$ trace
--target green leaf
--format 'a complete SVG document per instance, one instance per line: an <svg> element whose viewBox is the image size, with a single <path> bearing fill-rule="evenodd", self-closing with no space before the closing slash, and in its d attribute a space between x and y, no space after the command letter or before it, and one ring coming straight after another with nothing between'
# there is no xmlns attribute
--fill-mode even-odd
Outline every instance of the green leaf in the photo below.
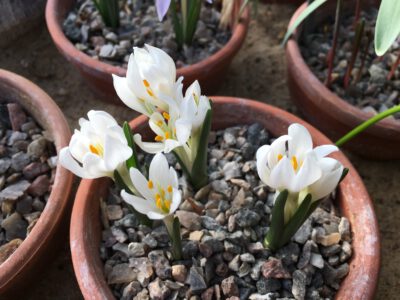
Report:
<svg viewBox="0 0 400 300"><path fill-rule="evenodd" d="M99 12L106 26L110 27L115 28L119 27L120 20L119 15L119 1L117 0L94 0L93 2L96 8Z"/></svg>
<svg viewBox="0 0 400 300"><path fill-rule="evenodd" d="M177 13L177 9L176 2L173 0L171 0L170 10L172 17L173 24L177 43L179 48L182 48L183 44L183 29L182 24L178 17Z"/></svg>
<svg viewBox="0 0 400 300"><path fill-rule="evenodd" d="M375 51L378 56L384 55L391 46L396 39L400 33L400 0L382 0L380 6L378 14L376 23L374 45L375 43Z"/></svg>
<svg viewBox="0 0 400 300"><path fill-rule="evenodd" d="M288 30L285 35L282 44L283 47L287 42L290 37L300 24L312 13L319 7L327 1L328 0L315 0L315 1L308 5L306 9L300 14L293 24Z"/></svg>
<svg viewBox="0 0 400 300"><path fill-rule="evenodd" d="M114 179L116 184L119 189L124 190L128 193L134 195L134 194L131 189L127 186L119 172L116 169L114 172Z"/></svg>
<svg viewBox="0 0 400 300"><path fill-rule="evenodd" d="M271 222L270 228L264 240L264 246L274 251L278 249L284 228L284 210L287 199L289 194L287 190L283 190L285 191L280 192L278 196L272 209L272 213Z"/></svg>
<svg viewBox="0 0 400 300"><path fill-rule="evenodd" d="M206 185L208 181L207 166L208 143L209 135L211 129L212 115L212 109L209 109L206 114L203 125L201 131L200 138L198 144L197 153L193 165L191 172L192 186L197 190Z"/></svg>
<svg viewBox="0 0 400 300"><path fill-rule="evenodd" d="M132 150L133 152L131 157L125 162L129 172L129 169L133 167L138 169L138 165L137 154L135 144L133 140L133 134L128 122L125 121L123 125L123 131L128 143L128 145Z"/></svg>
<svg viewBox="0 0 400 300"><path fill-rule="evenodd" d="M189 0L188 16L186 32L185 42L187 45L191 45L193 38L197 25L199 18L200 13L203 0Z"/></svg>
<svg viewBox="0 0 400 300"><path fill-rule="evenodd" d="M279 247L281 247L289 242L291 238L297 231L307 218L308 214L310 210L310 206L312 198L311 194L307 194L307 196L305 197L293 216L292 217L288 222L285 227L280 241Z"/></svg>
<svg viewBox="0 0 400 300"><path fill-rule="evenodd" d="M173 226L173 235L172 240L173 244L172 247L173 257L177 260L181 260L182 258L182 246L180 228L181 226L178 217L174 217Z"/></svg>

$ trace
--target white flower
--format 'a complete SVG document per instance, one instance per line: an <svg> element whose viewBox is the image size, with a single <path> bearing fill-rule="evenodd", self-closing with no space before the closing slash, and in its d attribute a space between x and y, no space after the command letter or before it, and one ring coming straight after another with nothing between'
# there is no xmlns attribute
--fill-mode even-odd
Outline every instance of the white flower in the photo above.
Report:
<svg viewBox="0 0 400 300"><path fill-rule="evenodd" d="M132 154L132 150L128 145L123 130L112 116L103 111L96 111L92 110L88 112L88 120L82 118L79 120L80 130L75 130L68 147L63 148L60 152L60 161L61 165L78 176L83 178L92 179L102 177L112 177L115 170L119 169Z"/></svg>
<svg viewBox="0 0 400 300"><path fill-rule="evenodd" d="M262 181L267 185L279 191L286 189L292 194L301 193L301 195L311 193L313 201L319 200L330 194L337 186L343 172L343 167L340 162L332 158L324 157L339 149L333 145L325 145L314 148L311 137L306 128L299 124L292 124L288 130L288 135L281 136L270 145L262 146L257 152L257 167L258 173ZM302 202L302 199L297 200Z"/></svg>
<svg viewBox="0 0 400 300"><path fill-rule="evenodd" d="M168 110L168 105L164 100L165 97L174 98L176 91L176 70L175 63L169 55L160 49L145 44L145 48L134 48L134 53L131 54L128 65L126 78L113 75L114 88L121 100L129 107L138 112L150 116L155 110L155 106L163 110Z"/></svg>
<svg viewBox="0 0 400 300"><path fill-rule="evenodd" d="M160 153L155 155L150 165L149 172L149 181L137 169L133 168L130 169L130 176L133 184L141 197L129 194L124 190L121 191L121 195L124 200L135 208L139 212L146 215L151 219L164 219L173 214L178 207L181 201L181 194L178 188L178 179L175 170L171 167L169 167L167 160L163 154Z"/></svg>

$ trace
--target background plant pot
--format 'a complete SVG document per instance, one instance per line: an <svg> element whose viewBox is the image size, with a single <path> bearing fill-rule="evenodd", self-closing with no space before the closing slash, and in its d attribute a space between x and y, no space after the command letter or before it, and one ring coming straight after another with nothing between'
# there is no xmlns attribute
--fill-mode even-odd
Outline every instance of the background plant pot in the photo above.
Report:
<svg viewBox="0 0 400 300"><path fill-rule="evenodd" d="M2 0L0 3L0 36L2 37L0 40L0 47L6 46L16 39L30 30L41 22L44 14L45 5L46 1L44 0Z"/></svg>
<svg viewBox="0 0 400 300"><path fill-rule="evenodd" d="M371 115L352 105L339 97L327 88L312 72L302 57L297 40L301 37L301 34L303 29L300 27L299 32L288 43L286 47L286 52L288 81L291 97L293 101L309 121L323 131L331 138L335 140L339 138L364 121L371 117ZM400 159L400 121L387 119L378 123L345 145L350 149L361 156L377 159ZM311 30L328 16L333 14L334 10L335 1L331 1L319 9L318 13L313 16L307 24L307 30ZM295 13L292 18L290 24L293 24L294 21L306 7L308 4L303 4ZM363 1L363 4L376 3L376 1ZM346 4L351 4L355 1L350 1Z"/></svg>
<svg viewBox="0 0 400 300"><path fill-rule="evenodd" d="M57 168L51 193L44 210L32 231L20 246L0 267L0 299L18 299L13 295L24 292L23 286L30 281L35 281L40 273L40 268L49 262L52 254L61 240L66 240L61 231L66 229L72 202L69 200L74 176L62 167ZM10 72L0 69L0 102L15 102L20 104L28 114L32 116L43 129L47 131L53 139L57 152L63 147L68 145L71 134L67 123L61 111L49 96L37 86L28 80Z"/></svg>
<svg viewBox="0 0 400 300"><path fill-rule="evenodd" d="M377 222L371 201L362 181L357 172L341 151L333 156L351 170L349 175L341 184L336 197L344 215L350 220L353 232L353 256L350 262L350 272L344 280L337 295L336 299L372 299L375 291L380 262L380 245ZM99 199L107 194L109 185L111 181L107 179L100 179L96 180L82 180L77 193L73 210L70 232L71 249L74 268L77 279L85 299L114 299L103 274L103 265L99 256L99 248L101 236L101 229L99 209ZM258 121L275 136L286 134L288 126L294 122L303 123L310 131L316 145L332 143L326 137L313 127L295 116L280 109L258 102L246 99L222 97L212 97L214 105L213 126L214 130L242 124L251 124ZM130 124L135 132L150 136L146 117L142 116L133 120Z"/></svg>
<svg viewBox="0 0 400 300"><path fill-rule="evenodd" d="M262 0L262 2L269 4L286 4L299 5L305 2L305 0Z"/></svg>
<svg viewBox="0 0 400 300"><path fill-rule="evenodd" d="M46 19L49 32L55 44L64 57L76 67L92 89L104 100L115 104L124 105L116 94L113 86L111 74L115 74L122 76L126 76L126 69L119 67L113 66L97 60L76 49L64 34L62 28L62 24L66 16L73 6L76 0L48 0L46 8ZM249 10L246 9L242 17L240 22L236 24L232 32L231 40L220 50L206 59L197 63L177 70L177 77L184 76L184 84L186 87L196 80L198 80L205 94L211 94L216 91L221 82L227 73L230 64L236 54L242 45L246 36L249 20Z"/></svg>

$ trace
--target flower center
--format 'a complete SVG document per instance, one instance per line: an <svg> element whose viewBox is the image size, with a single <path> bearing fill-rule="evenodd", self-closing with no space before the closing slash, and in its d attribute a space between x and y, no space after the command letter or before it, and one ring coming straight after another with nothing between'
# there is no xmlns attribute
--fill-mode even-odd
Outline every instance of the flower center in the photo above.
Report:
<svg viewBox="0 0 400 300"><path fill-rule="evenodd" d="M154 97L154 94L150 86L150 83L145 79L144 78L143 83L144 85L148 94L150 95L148 96Z"/></svg>
<svg viewBox="0 0 400 300"><path fill-rule="evenodd" d="M292 156L291 160L290 161L294 170L297 171L297 170L299 166L298 161L296 156ZM282 154L278 154L277 159L278 159L278 163L283 157L283 155Z"/></svg>
<svg viewBox="0 0 400 300"><path fill-rule="evenodd" d="M173 189L171 185L168 185L167 190L167 194L166 192L163 188L159 187L158 191L155 195L155 203L158 209L159 208L162 212L166 213L169 213L172 200L172 193ZM151 180L150 180L148 184L149 187L151 182L151 189L153 188L153 184Z"/></svg>
<svg viewBox="0 0 400 300"><path fill-rule="evenodd" d="M98 143L94 145L92 144L89 145L90 152L96 155L103 157L104 153L104 149L102 145Z"/></svg>

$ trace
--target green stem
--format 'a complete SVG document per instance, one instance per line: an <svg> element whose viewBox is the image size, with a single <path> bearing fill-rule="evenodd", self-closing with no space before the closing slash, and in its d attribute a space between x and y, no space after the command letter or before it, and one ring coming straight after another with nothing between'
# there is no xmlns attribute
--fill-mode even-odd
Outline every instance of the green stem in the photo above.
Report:
<svg viewBox="0 0 400 300"><path fill-rule="evenodd" d="M187 37L187 33L188 15L188 5L187 0L181 0L181 6L182 22L183 40L186 41Z"/></svg>
<svg viewBox="0 0 400 300"><path fill-rule="evenodd" d="M368 120L364 122L355 128L338 140L335 144L339 147L341 146L371 126L383 119L396 113L400 113L400 105L398 105L393 107L374 116Z"/></svg>
<svg viewBox="0 0 400 300"><path fill-rule="evenodd" d="M168 233L170 237L172 248L172 254L175 260L181 260L182 258L182 245L180 229L180 223L178 218L173 215L168 215L164 220Z"/></svg>

